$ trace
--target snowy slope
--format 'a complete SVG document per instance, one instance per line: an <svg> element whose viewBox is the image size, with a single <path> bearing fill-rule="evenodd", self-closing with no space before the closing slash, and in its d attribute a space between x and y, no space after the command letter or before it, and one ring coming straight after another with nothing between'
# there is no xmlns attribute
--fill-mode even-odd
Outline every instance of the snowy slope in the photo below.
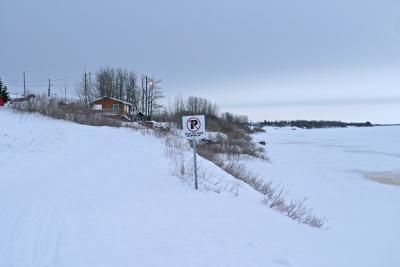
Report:
<svg viewBox="0 0 400 267"><path fill-rule="evenodd" d="M369 204L376 202L372 207L379 217L371 213L366 225L358 224L360 228L370 230L370 236L363 236L368 231L358 231L353 235L357 216L364 220L365 213L358 211L348 221L349 225L335 217L337 206L329 202L331 192L328 186L319 188L320 183L307 191L288 180L288 186L292 192L300 196L326 190L311 197L312 206L325 196L327 200L316 206L319 213L328 217L330 229L320 230L299 224L261 204L261 196L242 185L237 198L228 193L198 192L171 175L171 162L164 156L164 146L158 138L127 129L85 126L41 117L37 115L15 114L3 109L0 113L0 240L0 266L28 267L48 266L270 266L399 266L400 260L397 256L399 229L392 226L399 222L396 204L400 201L398 187L383 185L359 178L351 180L351 184L358 184ZM227 180L232 179L218 170L213 164L203 161L204 167ZM346 187L346 180L321 177L337 187ZM370 191L363 192L367 188L378 188L373 195ZM344 190L343 198L353 199ZM301 176L305 183L310 183L309 178Z"/></svg>

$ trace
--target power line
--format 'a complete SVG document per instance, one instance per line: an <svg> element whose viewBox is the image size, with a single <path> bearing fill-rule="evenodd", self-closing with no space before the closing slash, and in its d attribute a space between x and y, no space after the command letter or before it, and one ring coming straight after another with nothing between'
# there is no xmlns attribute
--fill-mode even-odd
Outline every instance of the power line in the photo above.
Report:
<svg viewBox="0 0 400 267"><path fill-rule="evenodd" d="M70 76L62 78L52 79L54 81L62 81L74 79L82 77L82 75L76 75L74 76ZM33 80L27 81L27 80L24 82L31 83L42 83L47 84L48 80ZM9 80L7 79L3 81L7 83L16 83L23 84L24 80Z"/></svg>
<svg viewBox="0 0 400 267"><path fill-rule="evenodd" d="M23 80L4 80L5 82L10 83L23 83ZM36 83L44 83L48 81L46 80L41 81L37 80L30 80L32 81L27 81L25 82Z"/></svg>
<svg viewBox="0 0 400 267"><path fill-rule="evenodd" d="M64 77L66 78L53 79L53 81L63 81L67 80L74 79L82 77L82 75L74 75L76 76Z"/></svg>
<svg viewBox="0 0 400 267"><path fill-rule="evenodd" d="M48 85L48 80L46 83L40 84L29 84L28 82L24 85L26 85L26 88L31 87L47 87ZM52 83L52 86L59 87L64 87L64 84L58 83ZM23 86L23 82L21 85L21 83L17 84L13 84L7 83L7 85L17 86L19 85ZM76 84L65 84L65 86L71 87L75 85Z"/></svg>

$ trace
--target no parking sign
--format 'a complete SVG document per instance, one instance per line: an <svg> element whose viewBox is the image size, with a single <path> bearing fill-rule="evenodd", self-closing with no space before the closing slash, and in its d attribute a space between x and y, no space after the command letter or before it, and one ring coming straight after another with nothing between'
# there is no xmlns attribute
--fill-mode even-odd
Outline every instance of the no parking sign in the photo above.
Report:
<svg viewBox="0 0 400 267"><path fill-rule="evenodd" d="M182 118L183 134L184 134L186 138L191 139L193 143L194 163L194 175L195 189L198 189L197 167L197 153L196 151L197 139L205 135L206 134L205 127L205 116L203 115L194 115L192 116L183 116Z"/></svg>
<svg viewBox="0 0 400 267"><path fill-rule="evenodd" d="M182 116L183 134L184 134L186 138L191 138L189 139L198 138L203 136L206 134L205 125L205 116L203 115L195 115L191 116Z"/></svg>

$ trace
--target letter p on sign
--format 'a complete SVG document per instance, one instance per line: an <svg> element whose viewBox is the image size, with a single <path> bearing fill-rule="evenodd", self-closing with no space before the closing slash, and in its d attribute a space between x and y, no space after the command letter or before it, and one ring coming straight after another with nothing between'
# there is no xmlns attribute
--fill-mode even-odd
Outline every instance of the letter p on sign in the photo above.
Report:
<svg viewBox="0 0 400 267"><path fill-rule="evenodd" d="M204 115L195 115L193 116L183 116L182 118L183 134L188 138L197 138L201 137L206 134L205 127L205 119Z"/></svg>

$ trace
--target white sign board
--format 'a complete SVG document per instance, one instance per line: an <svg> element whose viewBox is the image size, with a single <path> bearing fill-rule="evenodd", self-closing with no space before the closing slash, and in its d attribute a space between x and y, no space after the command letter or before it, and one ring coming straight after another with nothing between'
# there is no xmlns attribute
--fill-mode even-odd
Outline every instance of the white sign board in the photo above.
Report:
<svg viewBox="0 0 400 267"><path fill-rule="evenodd" d="M183 129L183 133L186 138L198 138L203 137L206 135L205 124L205 116L203 115L195 115L191 116L183 116L182 119Z"/></svg>

